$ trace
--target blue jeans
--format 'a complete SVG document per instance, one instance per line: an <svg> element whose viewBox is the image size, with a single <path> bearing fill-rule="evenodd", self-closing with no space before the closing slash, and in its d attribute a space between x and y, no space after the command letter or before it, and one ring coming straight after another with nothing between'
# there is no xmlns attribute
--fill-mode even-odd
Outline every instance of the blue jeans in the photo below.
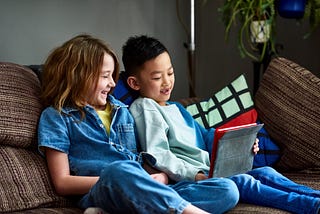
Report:
<svg viewBox="0 0 320 214"><path fill-rule="evenodd" d="M240 194L240 201L247 203L265 206L272 207L288 211L294 213L318 213L320 208L320 190L315 190L306 186L298 184L290 180L279 173L271 167L262 167L250 171L246 174L242 174L228 177L235 182L238 187Z"/></svg>
<svg viewBox="0 0 320 214"><path fill-rule="evenodd" d="M150 175L141 167L139 163L132 161L116 161L105 168L102 172L99 180L91 189L89 193L82 197L79 203L80 207L84 209L91 206L99 207L110 213L181 213L190 203L211 213L222 213L234 207L237 203L239 199L239 193L235 184L230 179L210 179L199 182L179 182L173 185L164 185L152 179Z"/></svg>

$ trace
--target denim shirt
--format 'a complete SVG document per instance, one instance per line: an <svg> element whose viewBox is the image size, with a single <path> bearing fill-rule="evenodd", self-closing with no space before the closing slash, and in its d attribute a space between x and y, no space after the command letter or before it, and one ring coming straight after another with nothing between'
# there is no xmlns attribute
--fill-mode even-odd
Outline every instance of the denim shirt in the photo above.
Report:
<svg viewBox="0 0 320 214"><path fill-rule="evenodd" d="M108 98L112 107L112 121L110 127L110 134L108 135L102 122L94 108L88 105L84 107L86 117L81 120L81 113L76 109L67 107L62 109L62 114L52 107L46 108L42 113L39 121L38 134L38 142L39 150L43 155L42 147L46 147L60 151L68 154L69 163L71 174L78 175L98 176L107 164L119 160L131 160L138 161L137 149L137 145L134 120L128 110L127 106L114 98L113 96L109 95Z"/></svg>

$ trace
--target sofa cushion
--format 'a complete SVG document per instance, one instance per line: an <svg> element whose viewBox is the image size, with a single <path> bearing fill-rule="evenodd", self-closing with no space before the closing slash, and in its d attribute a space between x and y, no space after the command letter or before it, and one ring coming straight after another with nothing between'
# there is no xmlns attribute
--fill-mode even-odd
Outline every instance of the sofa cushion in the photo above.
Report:
<svg viewBox="0 0 320 214"><path fill-rule="evenodd" d="M138 91L136 91L130 88L130 87L127 83L127 77L126 72L122 71L120 73L118 81L112 93L114 97L126 104L128 105L132 105L131 104L139 95Z"/></svg>
<svg viewBox="0 0 320 214"><path fill-rule="evenodd" d="M1 168L0 185L0 200L1 198L0 208L1 212L9 212L40 207L65 207L73 205L72 201L57 195L54 190L53 186L50 181L49 174L46 165L45 159L38 154L37 151L7 146L0 145L0 164Z"/></svg>
<svg viewBox="0 0 320 214"><path fill-rule="evenodd" d="M282 155L279 161L276 165L277 169L287 170L311 168L320 166L320 113L320 79L306 69L295 63L285 58L275 58L270 63L262 79L255 97L255 103L259 117L264 124L271 138L275 140L282 150Z"/></svg>
<svg viewBox="0 0 320 214"><path fill-rule="evenodd" d="M32 146L36 147L37 144L36 137L37 124L39 116L41 112L41 106L39 98L40 90L40 83L36 75L30 69L20 65L9 63L0 62L0 140L0 144L21 147L27 147Z"/></svg>
<svg viewBox="0 0 320 214"><path fill-rule="evenodd" d="M254 157L253 169L254 168L256 168L266 166L273 166L280 158L281 154L279 146L271 139L268 133L265 129L263 126L258 133L257 136L259 140L259 152ZM258 123L260 123L259 120Z"/></svg>
<svg viewBox="0 0 320 214"><path fill-rule="evenodd" d="M213 96L208 99L188 105L186 108L187 110L199 124L206 128L215 128L219 127L222 128L246 124L256 122L257 118L257 115L251 95L245 79L244 75L241 75L229 84L217 92L213 94Z"/></svg>
<svg viewBox="0 0 320 214"><path fill-rule="evenodd" d="M78 208L74 207L63 208L59 207L54 207L56 208L39 208L26 210L14 212L10 212L10 214L83 214L84 212L84 211Z"/></svg>

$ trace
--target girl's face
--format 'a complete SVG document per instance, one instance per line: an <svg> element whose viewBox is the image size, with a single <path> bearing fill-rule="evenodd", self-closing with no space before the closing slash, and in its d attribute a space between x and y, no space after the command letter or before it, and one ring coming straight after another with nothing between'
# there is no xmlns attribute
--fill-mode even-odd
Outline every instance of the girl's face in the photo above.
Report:
<svg viewBox="0 0 320 214"><path fill-rule="evenodd" d="M115 87L115 83L113 79L112 75L114 71L114 60L110 55L106 54L104 54L103 64L101 68L99 79L96 88L91 90L91 93L88 94L88 99L86 99L91 101L87 104L89 104L95 108L97 110L104 110L107 102L107 98L109 91L110 93L111 88Z"/></svg>
<svg viewBox="0 0 320 214"><path fill-rule="evenodd" d="M136 82L136 90L139 90L140 95L143 97L147 97L152 99L156 101L160 105L166 105L166 102L170 99L171 93L173 89L175 80L173 67L171 63L170 57L168 53L164 52L155 58L148 61L144 63L143 68L135 78Z"/></svg>

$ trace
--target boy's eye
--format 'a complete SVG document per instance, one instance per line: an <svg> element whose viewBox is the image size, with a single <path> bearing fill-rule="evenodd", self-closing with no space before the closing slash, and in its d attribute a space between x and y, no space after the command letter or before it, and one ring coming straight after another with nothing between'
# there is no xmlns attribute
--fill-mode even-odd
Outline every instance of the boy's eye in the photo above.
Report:
<svg viewBox="0 0 320 214"><path fill-rule="evenodd" d="M161 79L161 77L159 76L154 76L156 77L152 77L152 79L157 80Z"/></svg>

